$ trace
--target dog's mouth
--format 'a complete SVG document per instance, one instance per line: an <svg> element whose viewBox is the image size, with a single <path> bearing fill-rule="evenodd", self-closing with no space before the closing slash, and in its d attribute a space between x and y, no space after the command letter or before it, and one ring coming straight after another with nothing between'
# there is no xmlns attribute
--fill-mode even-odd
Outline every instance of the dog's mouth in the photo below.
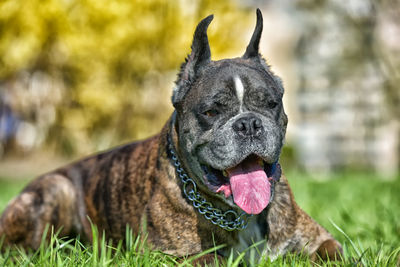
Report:
<svg viewBox="0 0 400 267"><path fill-rule="evenodd" d="M249 214L259 214L266 208L270 201L271 193L271 185L270 181L273 174L272 172L273 164L268 164L259 157L253 154L252 154L235 166L221 171L206 165L201 165L204 172L204 181L210 190L216 193L223 193L226 198L233 197L234 202L244 211Z"/></svg>

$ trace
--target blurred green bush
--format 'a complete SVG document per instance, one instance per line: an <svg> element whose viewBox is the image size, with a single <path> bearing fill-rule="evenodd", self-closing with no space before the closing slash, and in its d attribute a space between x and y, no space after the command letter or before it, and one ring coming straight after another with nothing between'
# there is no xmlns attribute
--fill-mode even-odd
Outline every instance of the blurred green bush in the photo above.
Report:
<svg viewBox="0 0 400 267"><path fill-rule="evenodd" d="M0 2L0 81L2 93L20 120L30 124L32 129L27 135L36 134L31 147L36 148L46 144L57 150L68 154L83 153L106 148L119 142L143 137L160 129L172 110L169 102L170 92L180 64L190 51L190 44L194 29L199 20L212 12L217 16L209 30L213 57L239 56L247 42L247 38L237 38L244 34L243 29L248 28L251 33L254 17L254 10L242 7L233 1L190 0L174 1L153 0L149 1L132 0L128 1L64 0L8 0Z"/></svg>

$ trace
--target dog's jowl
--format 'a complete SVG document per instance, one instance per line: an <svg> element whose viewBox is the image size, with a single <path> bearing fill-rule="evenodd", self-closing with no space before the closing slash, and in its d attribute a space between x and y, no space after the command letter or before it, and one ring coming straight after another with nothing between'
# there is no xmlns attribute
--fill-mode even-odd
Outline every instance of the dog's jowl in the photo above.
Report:
<svg viewBox="0 0 400 267"><path fill-rule="evenodd" d="M243 56L237 58L212 61L207 34L207 29L214 16L209 16L200 22L195 31L191 52L182 66L172 96L172 103L175 109L170 119L159 134L144 141L129 144L84 159L41 176L29 184L6 208L0 220L0 235L4 235L5 245L17 244L35 249L39 246L43 232L47 224L61 230L59 235L72 237L78 235L90 242L91 238L90 221L115 242L124 238L127 224L138 234L146 228L147 241L152 248L177 256L192 255L219 244L227 245L217 253L224 258L232 251L243 251L255 242L266 240L260 247L262 255L272 257L289 252L305 252L315 259L340 257L341 245L323 228L308 216L295 202L287 180L283 175L278 161L285 136L287 120L282 103L284 90L280 79L274 75L258 51L263 22L261 12L257 9L257 23L251 39Z"/></svg>

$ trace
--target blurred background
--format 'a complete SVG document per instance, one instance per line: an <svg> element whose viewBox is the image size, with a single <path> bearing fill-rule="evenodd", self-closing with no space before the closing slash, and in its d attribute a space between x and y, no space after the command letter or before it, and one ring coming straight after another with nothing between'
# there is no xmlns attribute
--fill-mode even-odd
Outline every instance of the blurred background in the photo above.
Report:
<svg viewBox="0 0 400 267"><path fill-rule="evenodd" d="M396 0L286 0L274 1L240 0L236 1L194 0L167 1L159 0L100 1L94 0L77 1L73 0L6 0L0 2L0 177L32 176L51 169L73 159L137 139L142 139L159 131L172 111L170 97L179 67L189 52L194 29L199 20L211 13L216 16L209 30L211 49L214 60L242 55L249 40L255 24L255 8L259 7L264 13L264 27L261 52L276 73L283 78L286 90L284 100L289 122L286 145L282 157L283 164L290 168L303 171L317 177L328 177L333 173L348 171L360 171L377 174L383 179L394 179L398 174L400 163L400 2Z"/></svg>
<svg viewBox="0 0 400 267"><path fill-rule="evenodd" d="M170 98L179 67L190 50L194 28L201 19L212 13L216 16L209 29L210 42L213 59L242 56L255 26L255 10L258 6L264 14L264 30L260 48L263 55L276 73L283 78L285 89L284 102L289 121L286 144L281 157L281 163L293 189L297 201L303 209L330 231L341 242L353 248L359 258L371 253L382 259L387 255L399 254L400 234L400 18L400 1L396 0L197 0L128 0L124 1L74 0L1 0L0 5L0 211L34 177L83 156L157 133L162 127L172 112Z"/></svg>

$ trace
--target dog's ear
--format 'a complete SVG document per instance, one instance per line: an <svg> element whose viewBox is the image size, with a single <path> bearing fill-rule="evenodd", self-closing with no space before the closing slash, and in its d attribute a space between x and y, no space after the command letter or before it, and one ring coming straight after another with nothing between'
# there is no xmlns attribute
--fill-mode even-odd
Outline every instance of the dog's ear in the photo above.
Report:
<svg viewBox="0 0 400 267"><path fill-rule="evenodd" d="M209 25L213 19L213 15L210 15L202 20L197 26L194 35L193 41L191 47L192 51L185 60L185 61L181 66L181 70L178 76L178 80L176 82L176 86L173 91L172 100L173 105L176 107L186 94L195 78L196 73L201 66L208 64L211 60L211 54L208 40L207 31Z"/></svg>
<svg viewBox="0 0 400 267"><path fill-rule="evenodd" d="M244 55L243 54L243 58L257 58L260 56L259 53L259 43L260 41L263 28L263 19L261 11L257 8L256 14L257 16L257 20L255 29L252 36L249 44L248 45Z"/></svg>

